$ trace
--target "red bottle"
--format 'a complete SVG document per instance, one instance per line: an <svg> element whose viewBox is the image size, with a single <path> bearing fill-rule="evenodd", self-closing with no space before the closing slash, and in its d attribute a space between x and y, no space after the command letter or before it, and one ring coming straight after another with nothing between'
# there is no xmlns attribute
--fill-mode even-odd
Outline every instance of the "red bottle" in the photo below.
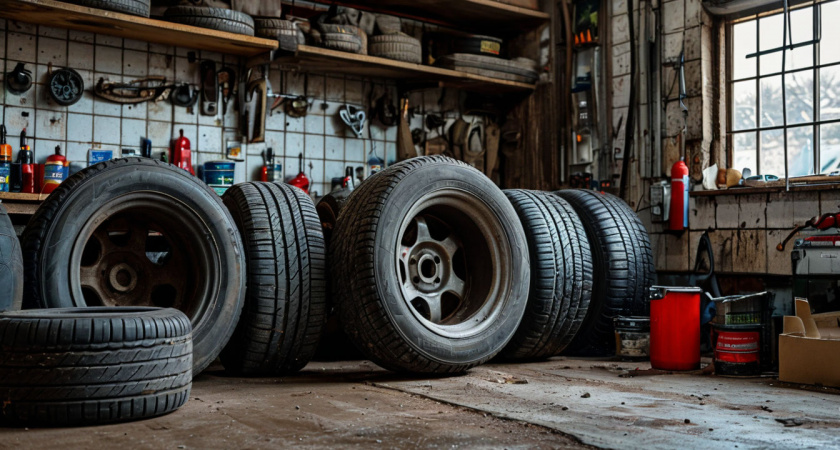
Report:
<svg viewBox="0 0 840 450"><path fill-rule="evenodd" d="M21 165L21 193L35 193L35 173L34 154L26 140L26 129L24 128L21 133L20 138L20 150L18 154L18 161Z"/></svg>
<svg viewBox="0 0 840 450"><path fill-rule="evenodd" d="M42 193L50 193L67 177L68 169L68 163L65 156L62 155L60 146L55 146L55 154L49 156L44 166Z"/></svg>
<svg viewBox="0 0 840 450"><path fill-rule="evenodd" d="M171 154L171 162L172 164L189 172L190 174L195 175L191 162L191 156L190 143L189 139L184 136L184 130L181 129L179 138L172 141Z"/></svg>
<svg viewBox="0 0 840 450"><path fill-rule="evenodd" d="M673 231L681 231L688 227L689 182L689 172L683 158L672 166L671 177L671 192L669 222L669 229Z"/></svg>

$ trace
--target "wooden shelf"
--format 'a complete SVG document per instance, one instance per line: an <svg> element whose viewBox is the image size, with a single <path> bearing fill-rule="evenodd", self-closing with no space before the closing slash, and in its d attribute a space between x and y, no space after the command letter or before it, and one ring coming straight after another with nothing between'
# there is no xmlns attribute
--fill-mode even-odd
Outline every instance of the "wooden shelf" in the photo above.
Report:
<svg viewBox="0 0 840 450"><path fill-rule="evenodd" d="M282 66L306 72L327 73L341 73L366 77L398 79L417 83L434 83L439 86L454 87L475 91L493 93L522 91L529 92L535 89L535 85L526 83L510 81L430 66L404 62L383 58L356 54L309 46L299 46L297 51L292 55L281 55L274 60Z"/></svg>
<svg viewBox="0 0 840 450"><path fill-rule="evenodd" d="M9 214L18 214L33 215L40 205L50 194L34 194L18 193L0 192L0 203L5 207Z"/></svg>
<svg viewBox="0 0 840 450"><path fill-rule="evenodd" d="M521 31L523 26L535 26L549 21L550 16L544 12L511 5L492 0L390 0L386 2L379 0L340 0L341 4L361 6L365 9L392 14L405 17L413 17L452 25L461 26L467 29L480 29L500 31Z"/></svg>
<svg viewBox="0 0 840 450"><path fill-rule="evenodd" d="M126 38L142 40L154 43L246 56L253 56L273 50L279 46L277 41L168 22L49 0L0 0L0 18L41 25L109 35Z"/></svg>

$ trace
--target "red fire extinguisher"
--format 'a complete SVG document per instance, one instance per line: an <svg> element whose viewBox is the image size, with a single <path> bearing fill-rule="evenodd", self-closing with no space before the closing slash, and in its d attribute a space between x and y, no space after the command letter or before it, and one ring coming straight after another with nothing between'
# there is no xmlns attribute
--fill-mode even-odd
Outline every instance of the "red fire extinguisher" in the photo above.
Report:
<svg viewBox="0 0 840 450"><path fill-rule="evenodd" d="M681 231L688 227L689 180L689 170L682 157L672 166L671 177L671 192L669 222L669 229L673 231Z"/></svg>
<svg viewBox="0 0 840 450"><path fill-rule="evenodd" d="M310 181L304 172L303 157L302 152L299 156L299 174L287 183L298 188L299 188L308 194L309 193Z"/></svg>
<svg viewBox="0 0 840 450"><path fill-rule="evenodd" d="M184 136L184 130L180 129L180 138L172 141L171 154L171 162L172 164L189 172L190 174L195 175L191 162L191 156L190 143L189 139Z"/></svg>
<svg viewBox="0 0 840 450"><path fill-rule="evenodd" d="M18 161L21 165L21 193L35 193L35 170L34 155L32 149L27 143L27 138L26 129L24 128L21 133L20 138L20 150L18 154Z"/></svg>

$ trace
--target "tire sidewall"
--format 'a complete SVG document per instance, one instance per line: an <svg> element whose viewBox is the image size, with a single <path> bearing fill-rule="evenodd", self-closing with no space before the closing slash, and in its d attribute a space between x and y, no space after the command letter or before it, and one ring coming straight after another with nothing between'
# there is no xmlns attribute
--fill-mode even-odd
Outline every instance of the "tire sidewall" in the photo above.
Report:
<svg viewBox="0 0 840 450"><path fill-rule="evenodd" d="M44 235L37 268L42 300L49 307L72 307L85 305L80 288L71 286L68 260L83 228L108 202L124 195L142 191L166 195L177 201L205 225L208 239L212 239L217 260L212 263L216 273L206 275L218 279L218 289L208 301L200 321L193 324L193 333L195 356L195 374L208 365L218 354L232 332L243 303L245 283L242 244L228 212L218 197L187 176L173 173L173 168L146 166L138 169L128 165L104 171L95 175L96 182L86 182L70 193L54 216ZM99 217L100 224L107 218Z"/></svg>
<svg viewBox="0 0 840 450"><path fill-rule="evenodd" d="M502 192L480 173L463 166L448 164L436 164L419 168L409 173L399 182L387 198L378 222L374 253L374 259L376 286L382 306L395 328L407 344L430 359L449 364L463 364L484 361L499 352L512 337L523 316L529 289L529 261L524 234L515 212ZM492 323L475 335L462 338L453 338L441 336L420 323L403 296L397 274L395 256L398 250L399 230L407 214L422 196L441 189L457 189L472 194L494 213L505 236L496 236L511 255L510 284L501 310Z"/></svg>

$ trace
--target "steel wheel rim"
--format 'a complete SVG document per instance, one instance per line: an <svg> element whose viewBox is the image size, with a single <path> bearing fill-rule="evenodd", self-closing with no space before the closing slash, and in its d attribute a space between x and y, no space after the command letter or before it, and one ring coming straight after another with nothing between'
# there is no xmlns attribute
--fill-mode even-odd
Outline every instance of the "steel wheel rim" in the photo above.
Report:
<svg viewBox="0 0 840 450"><path fill-rule="evenodd" d="M218 277L211 275L220 271L217 243L208 232L208 226L195 212L182 202L170 196L154 192L134 192L113 199L98 209L84 225L77 236L70 255L69 274L70 288L75 306L130 306L173 307L188 315L195 329L210 308L211 297L220 290Z"/></svg>
<svg viewBox="0 0 840 450"><path fill-rule="evenodd" d="M403 300L415 319L426 328L436 334L449 338L468 338L484 331L504 309L506 301L503 294L509 291L511 286L510 263L510 250L501 237L505 235L503 226L491 207L473 195L459 189L446 188L427 193L414 203L401 222L396 242L395 271Z"/></svg>

